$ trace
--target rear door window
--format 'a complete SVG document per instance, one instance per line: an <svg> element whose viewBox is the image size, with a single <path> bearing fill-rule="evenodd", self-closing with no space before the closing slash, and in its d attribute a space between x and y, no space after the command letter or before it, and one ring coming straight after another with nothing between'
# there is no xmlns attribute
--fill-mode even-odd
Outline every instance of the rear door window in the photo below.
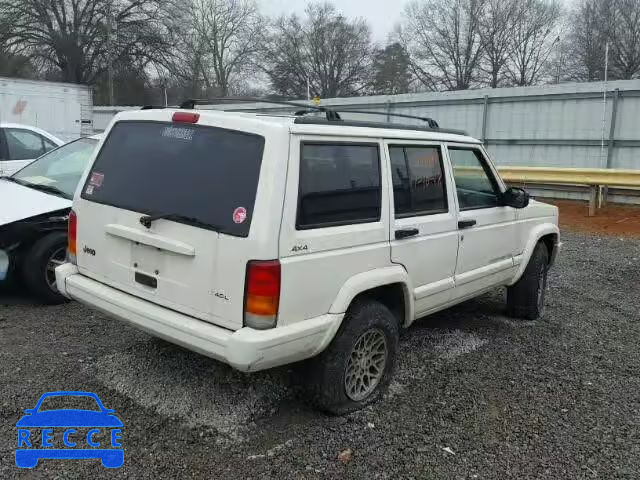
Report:
<svg viewBox="0 0 640 480"><path fill-rule="evenodd" d="M394 195L394 204L396 217L417 216L448 212L444 179L442 158L440 148L436 146L401 146L391 145L389 149L391 164Z"/></svg>
<svg viewBox="0 0 640 480"><path fill-rule="evenodd" d="M256 195L264 146L264 138L258 135L237 131L198 125L142 121L121 121L114 126L97 157L82 192L83 199L149 215L168 214L193 219L206 228L235 236L248 236Z"/></svg>
<svg viewBox="0 0 640 480"><path fill-rule="evenodd" d="M379 149L377 144L317 143L302 143L301 150L298 211L297 216L297 229L307 229L379 221L381 213L381 191Z"/></svg>

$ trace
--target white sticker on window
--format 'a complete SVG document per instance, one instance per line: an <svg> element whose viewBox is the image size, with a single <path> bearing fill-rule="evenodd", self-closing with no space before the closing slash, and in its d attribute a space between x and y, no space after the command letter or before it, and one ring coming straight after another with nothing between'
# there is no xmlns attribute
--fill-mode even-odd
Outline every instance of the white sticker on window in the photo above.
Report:
<svg viewBox="0 0 640 480"><path fill-rule="evenodd" d="M193 137L194 131L193 129L176 127L170 126L172 127L165 127L162 132L163 137L173 138L187 141L191 141Z"/></svg>

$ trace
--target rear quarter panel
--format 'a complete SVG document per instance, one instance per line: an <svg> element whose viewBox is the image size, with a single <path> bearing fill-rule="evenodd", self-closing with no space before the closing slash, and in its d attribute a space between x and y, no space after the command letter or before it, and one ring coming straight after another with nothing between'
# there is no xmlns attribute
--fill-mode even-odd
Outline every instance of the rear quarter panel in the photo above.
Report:
<svg viewBox="0 0 640 480"><path fill-rule="evenodd" d="M360 273L391 266L389 236L389 195L387 182L388 170L385 160L382 140L373 138L332 137L316 135L291 135L290 154L280 240L280 257L282 268L282 282L278 325L287 325L328 313L346 282ZM373 143L378 145L381 171L382 204L380 221L375 222L301 230L296 230L296 220L298 201L300 144L305 141L313 142L356 143Z"/></svg>

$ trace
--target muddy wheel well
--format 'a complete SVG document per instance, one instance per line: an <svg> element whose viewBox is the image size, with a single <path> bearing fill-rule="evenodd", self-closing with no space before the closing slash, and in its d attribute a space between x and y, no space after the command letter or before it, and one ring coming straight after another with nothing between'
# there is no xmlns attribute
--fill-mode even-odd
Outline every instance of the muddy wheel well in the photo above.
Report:
<svg viewBox="0 0 640 480"><path fill-rule="evenodd" d="M352 303L356 301L356 299L373 299L387 306L397 320L400 327L405 325L407 306L406 289L404 285L400 283L395 283L374 288L360 293L352 302Z"/></svg>
<svg viewBox="0 0 640 480"><path fill-rule="evenodd" d="M549 234L542 237L539 241L543 243L547 247L548 257L549 261L551 261L557 241L558 235L556 234Z"/></svg>

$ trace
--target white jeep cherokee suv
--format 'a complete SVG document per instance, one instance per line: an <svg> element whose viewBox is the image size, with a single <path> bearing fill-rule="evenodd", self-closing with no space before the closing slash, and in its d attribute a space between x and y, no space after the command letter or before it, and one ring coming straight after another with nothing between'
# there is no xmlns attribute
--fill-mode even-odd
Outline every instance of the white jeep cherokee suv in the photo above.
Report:
<svg viewBox="0 0 640 480"><path fill-rule="evenodd" d="M501 286L508 286L507 307L511 315L535 320L543 311L547 272L559 248L558 212L556 207L530 200L523 190L505 186L480 142L461 133L437 128L340 120L332 116L274 116L199 110L153 109L120 113L114 118L76 192L69 224L68 262L56 269L58 289L65 295L155 335L248 372L306 360L302 377L318 406L335 414L354 410L378 398L389 382L398 352L399 331L419 318Z"/></svg>

